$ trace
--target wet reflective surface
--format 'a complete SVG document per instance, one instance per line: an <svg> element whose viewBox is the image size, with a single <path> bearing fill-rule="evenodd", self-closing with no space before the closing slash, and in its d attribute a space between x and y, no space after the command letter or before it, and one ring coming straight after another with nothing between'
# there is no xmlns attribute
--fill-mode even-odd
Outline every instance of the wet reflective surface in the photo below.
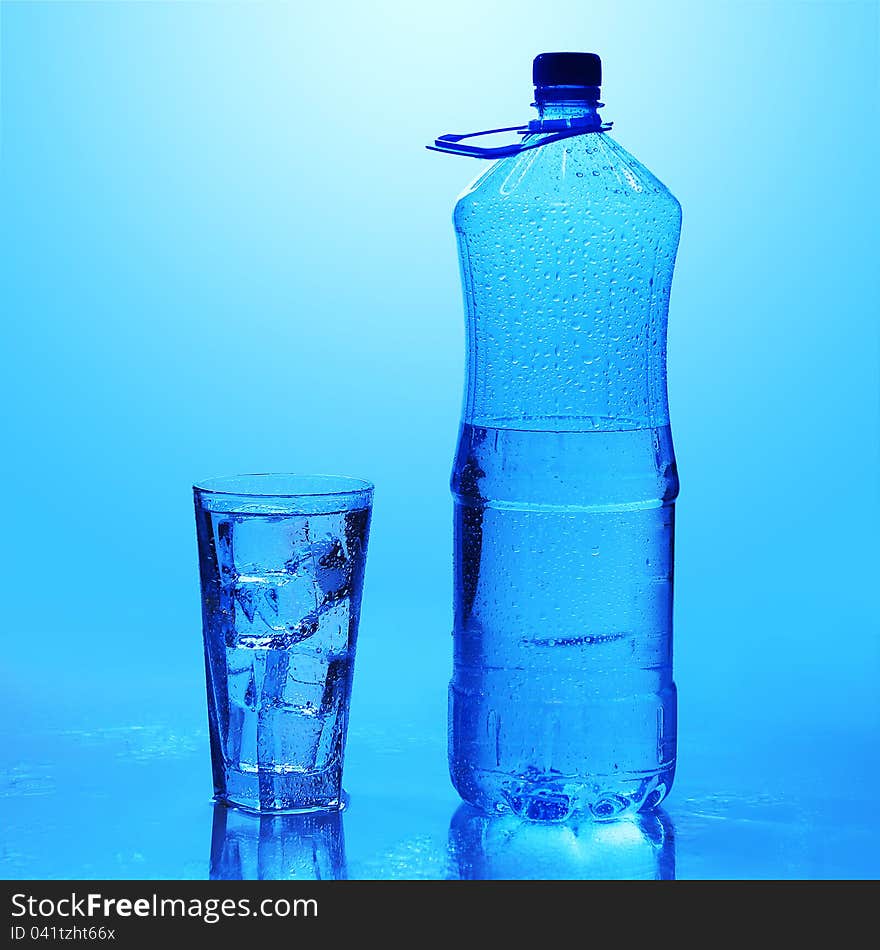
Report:
<svg viewBox="0 0 880 950"><path fill-rule="evenodd" d="M600 879L671 880L675 878L675 849L674 826L664 810L617 821L597 823L588 821L546 824L524 821L512 816L492 818L481 815L469 806L463 804L455 813L450 824L448 844L451 876L467 880L555 879L582 880Z"/></svg>
<svg viewBox="0 0 880 950"><path fill-rule="evenodd" d="M165 672L161 678L143 670L133 687L113 687L108 679L71 678L62 694L56 677L7 690L18 715L5 719L2 740L0 875L9 878L246 878L271 879L448 878L479 879L534 878L619 879L876 877L880 872L880 833L873 799L878 777L877 752L870 723L824 732L733 717L728 722L686 713L683 719L679 772L673 792L659 812L630 822L540 825L511 818L489 819L460 804L446 772L445 699L441 688L427 690L416 680L392 697L384 690L356 689L344 782L351 800L342 815L260 817L213 805L202 683L189 671ZM367 658L379 648L364 641Z"/></svg>
<svg viewBox="0 0 880 950"><path fill-rule="evenodd" d="M210 879L251 880L342 880L347 878L343 814L339 812L270 816L249 814L217 803L213 811L209 873Z"/></svg>

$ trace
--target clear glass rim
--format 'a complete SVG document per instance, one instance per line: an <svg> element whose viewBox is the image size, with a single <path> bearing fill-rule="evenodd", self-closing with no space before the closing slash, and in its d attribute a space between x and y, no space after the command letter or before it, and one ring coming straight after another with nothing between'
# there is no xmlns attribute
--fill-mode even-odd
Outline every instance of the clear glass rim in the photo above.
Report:
<svg viewBox="0 0 880 950"><path fill-rule="evenodd" d="M372 495L375 486L369 480L349 475L314 473L245 473L241 474L213 476L193 482L193 491L199 494L257 499L330 499L356 495Z"/></svg>

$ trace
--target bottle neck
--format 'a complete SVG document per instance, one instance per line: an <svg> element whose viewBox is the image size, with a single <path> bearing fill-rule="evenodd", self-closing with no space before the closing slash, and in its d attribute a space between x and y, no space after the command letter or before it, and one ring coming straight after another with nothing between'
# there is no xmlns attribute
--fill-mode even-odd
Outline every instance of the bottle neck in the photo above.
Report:
<svg viewBox="0 0 880 950"><path fill-rule="evenodd" d="M541 120L584 118L594 116L598 117L598 108L601 104L595 101L575 100L539 102L534 104Z"/></svg>
<svg viewBox="0 0 880 950"><path fill-rule="evenodd" d="M581 127L588 131L599 131L609 126L604 126L598 110L604 105L597 97L568 99L562 97L552 98L537 97L533 105L537 109L539 118L529 123L530 132L549 132L560 129Z"/></svg>

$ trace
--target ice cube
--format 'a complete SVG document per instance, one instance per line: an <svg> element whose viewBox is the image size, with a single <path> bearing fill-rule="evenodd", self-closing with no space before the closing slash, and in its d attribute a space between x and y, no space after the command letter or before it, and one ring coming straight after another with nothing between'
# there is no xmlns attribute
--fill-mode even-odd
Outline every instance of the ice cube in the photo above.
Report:
<svg viewBox="0 0 880 950"><path fill-rule="evenodd" d="M228 731L227 740L225 746L226 752L225 756L229 764L235 769L247 771L254 771L257 767L257 736L258 712L254 709L230 704L229 710Z"/></svg>
<svg viewBox="0 0 880 950"><path fill-rule="evenodd" d="M315 753L315 768L324 769L341 758L343 747L345 712L344 706L341 705L325 716L322 730Z"/></svg>
<svg viewBox="0 0 880 950"><path fill-rule="evenodd" d="M321 656L296 651L291 653L287 679L283 687L282 698L284 705L310 711L317 711L321 709L328 673L328 661Z"/></svg>
<svg viewBox="0 0 880 950"><path fill-rule="evenodd" d="M318 627L316 615L317 594L309 578L276 573L272 574L238 576L233 585L235 641L237 645L254 649L284 649L313 633Z"/></svg>
<svg viewBox="0 0 880 950"><path fill-rule="evenodd" d="M226 585L232 582L236 574L233 553L233 522L229 520L224 520L218 516L213 522L215 552L217 559L221 584Z"/></svg>
<svg viewBox="0 0 880 950"><path fill-rule="evenodd" d="M331 659L328 664L324 684L324 689L321 702L321 712L325 714L334 713L341 708L345 708L348 690L348 684L351 662L350 656L339 656Z"/></svg>
<svg viewBox="0 0 880 950"><path fill-rule="evenodd" d="M308 521L301 516L239 516L232 521L231 551L236 573L240 575L270 573L285 573L289 562L297 560L309 548Z"/></svg>
<svg viewBox="0 0 880 950"><path fill-rule="evenodd" d="M325 595L325 599L338 599L349 594L351 576L350 563L342 543L339 539L329 536L313 544L315 563L315 573L318 585Z"/></svg>
<svg viewBox="0 0 880 950"><path fill-rule="evenodd" d="M319 608L322 598L320 590L316 587L314 575L310 573L294 572L277 577L277 629L294 629Z"/></svg>
<svg viewBox="0 0 880 950"><path fill-rule="evenodd" d="M272 768L284 771L304 771L314 769L318 747L324 723L322 717L317 712L283 706L261 708L258 729L258 744L261 768Z"/></svg>
<svg viewBox="0 0 880 950"><path fill-rule="evenodd" d="M310 543L305 549L299 549L296 554L286 565L289 571L295 573L307 573L314 578L322 600L345 596L349 591L351 576L351 563L343 543L340 539L329 534Z"/></svg>
<svg viewBox="0 0 880 950"><path fill-rule="evenodd" d="M272 754L275 765L309 769L323 769L341 753L341 732L344 722L350 665L349 656L327 658L308 652L293 652L288 654L289 664L281 695L282 703L271 710L261 710L260 730L273 729L275 735L262 735L263 753Z"/></svg>
<svg viewBox="0 0 880 950"><path fill-rule="evenodd" d="M236 649L227 649L227 686L229 703L244 707L255 708L256 700L256 687L253 666L253 652Z"/></svg>
<svg viewBox="0 0 880 950"><path fill-rule="evenodd" d="M344 653L349 650L349 601L344 600L322 605L300 628L300 642L308 641L307 646L310 651L327 656Z"/></svg>

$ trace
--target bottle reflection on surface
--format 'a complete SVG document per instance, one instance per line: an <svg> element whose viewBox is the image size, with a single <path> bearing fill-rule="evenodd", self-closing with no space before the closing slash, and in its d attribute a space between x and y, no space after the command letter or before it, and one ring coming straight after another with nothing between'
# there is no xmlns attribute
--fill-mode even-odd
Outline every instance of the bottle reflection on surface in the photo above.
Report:
<svg viewBox="0 0 880 950"><path fill-rule="evenodd" d="M513 879L602 880L629 879L642 880L675 879L674 827L668 816L661 810L611 822L573 821L558 823L535 823L512 816L488 817L463 804L454 814L449 828L449 848L453 871L461 879L509 880Z"/></svg>
<svg viewBox="0 0 880 950"><path fill-rule="evenodd" d="M347 878L343 822L341 812L276 815L254 815L216 803L214 808L210 856L209 879L315 880Z"/></svg>

